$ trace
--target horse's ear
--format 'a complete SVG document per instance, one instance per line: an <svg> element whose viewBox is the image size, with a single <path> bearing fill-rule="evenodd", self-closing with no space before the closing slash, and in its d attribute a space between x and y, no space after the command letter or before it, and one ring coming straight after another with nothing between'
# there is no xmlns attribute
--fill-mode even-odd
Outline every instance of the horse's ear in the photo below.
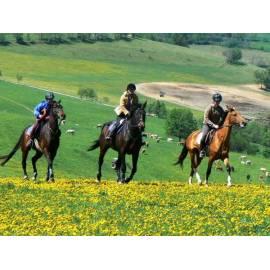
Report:
<svg viewBox="0 0 270 270"><path fill-rule="evenodd" d="M235 110L235 108L234 107L230 105L226 105L227 110L230 111L230 112Z"/></svg>
<svg viewBox="0 0 270 270"><path fill-rule="evenodd" d="M146 105L147 105L147 101L146 100L143 104L142 108L145 109Z"/></svg>

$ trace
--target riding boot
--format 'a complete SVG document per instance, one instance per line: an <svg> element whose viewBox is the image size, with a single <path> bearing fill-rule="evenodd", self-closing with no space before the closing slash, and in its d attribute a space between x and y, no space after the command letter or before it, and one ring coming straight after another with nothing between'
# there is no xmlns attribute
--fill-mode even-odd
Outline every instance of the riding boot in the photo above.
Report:
<svg viewBox="0 0 270 270"><path fill-rule="evenodd" d="M204 158L206 155L205 147L206 148L205 142L201 142L200 147L200 153L199 154L200 158Z"/></svg>
<svg viewBox="0 0 270 270"><path fill-rule="evenodd" d="M108 133L106 137L106 140L110 140L113 136L117 127L118 122L117 124L117 122L113 122L110 126L108 130Z"/></svg>

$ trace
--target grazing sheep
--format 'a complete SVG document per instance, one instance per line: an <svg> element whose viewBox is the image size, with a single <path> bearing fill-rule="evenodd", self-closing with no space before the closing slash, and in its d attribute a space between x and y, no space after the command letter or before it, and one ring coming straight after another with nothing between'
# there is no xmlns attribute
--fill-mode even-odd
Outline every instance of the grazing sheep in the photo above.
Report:
<svg viewBox="0 0 270 270"><path fill-rule="evenodd" d="M244 163L247 165L251 165L251 160L248 160Z"/></svg>
<svg viewBox="0 0 270 270"><path fill-rule="evenodd" d="M75 134L75 130L73 129L69 129L65 131L67 132L65 133L73 135Z"/></svg>
<svg viewBox="0 0 270 270"><path fill-rule="evenodd" d="M172 142L173 140L173 138L167 138L167 142Z"/></svg>

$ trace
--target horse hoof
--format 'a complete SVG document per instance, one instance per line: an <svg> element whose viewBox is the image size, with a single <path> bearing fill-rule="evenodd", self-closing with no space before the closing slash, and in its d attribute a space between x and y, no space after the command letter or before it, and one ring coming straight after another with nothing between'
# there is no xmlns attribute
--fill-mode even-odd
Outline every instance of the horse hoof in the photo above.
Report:
<svg viewBox="0 0 270 270"><path fill-rule="evenodd" d="M199 183L198 181L198 185L201 186L202 184L201 180Z"/></svg>
<svg viewBox="0 0 270 270"><path fill-rule="evenodd" d="M206 182L205 187L208 187L208 184Z"/></svg>
<svg viewBox="0 0 270 270"><path fill-rule="evenodd" d="M95 180L96 183L100 183L102 181L98 179Z"/></svg>
<svg viewBox="0 0 270 270"><path fill-rule="evenodd" d="M232 187L232 184L227 184L227 188L228 188Z"/></svg>
<svg viewBox="0 0 270 270"><path fill-rule="evenodd" d="M23 180L29 180L29 177L26 175L24 175Z"/></svg>
<svg viewBox="0 0 270 270"><path fill-rule="evenodd" d="M128 183L132 180L130 179L132 178L128 177L122 182L127 183Z"/></svg>

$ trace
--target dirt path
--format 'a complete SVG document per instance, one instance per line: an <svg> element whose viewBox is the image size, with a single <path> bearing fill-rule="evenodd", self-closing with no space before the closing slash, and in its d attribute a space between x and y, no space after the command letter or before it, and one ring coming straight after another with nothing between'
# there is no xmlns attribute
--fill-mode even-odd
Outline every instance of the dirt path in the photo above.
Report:
<svg viewBox="0 0 270 270"><path fill-rule="evenodd" d="M259 115L264 114L270 110L270 95L262 90L259 89L257 85L241 85L233 86L211 85L192 84L184 83L154 82L152 83L142 83L138 85L137 90L142 95L169 102L182 105L203 111L211 101L212 94L217 90L223 95L223 104L229 104L235 106L242 114L251 118L257 118ZM160 92L164 92L164 97L160 97Z"/></svg>

